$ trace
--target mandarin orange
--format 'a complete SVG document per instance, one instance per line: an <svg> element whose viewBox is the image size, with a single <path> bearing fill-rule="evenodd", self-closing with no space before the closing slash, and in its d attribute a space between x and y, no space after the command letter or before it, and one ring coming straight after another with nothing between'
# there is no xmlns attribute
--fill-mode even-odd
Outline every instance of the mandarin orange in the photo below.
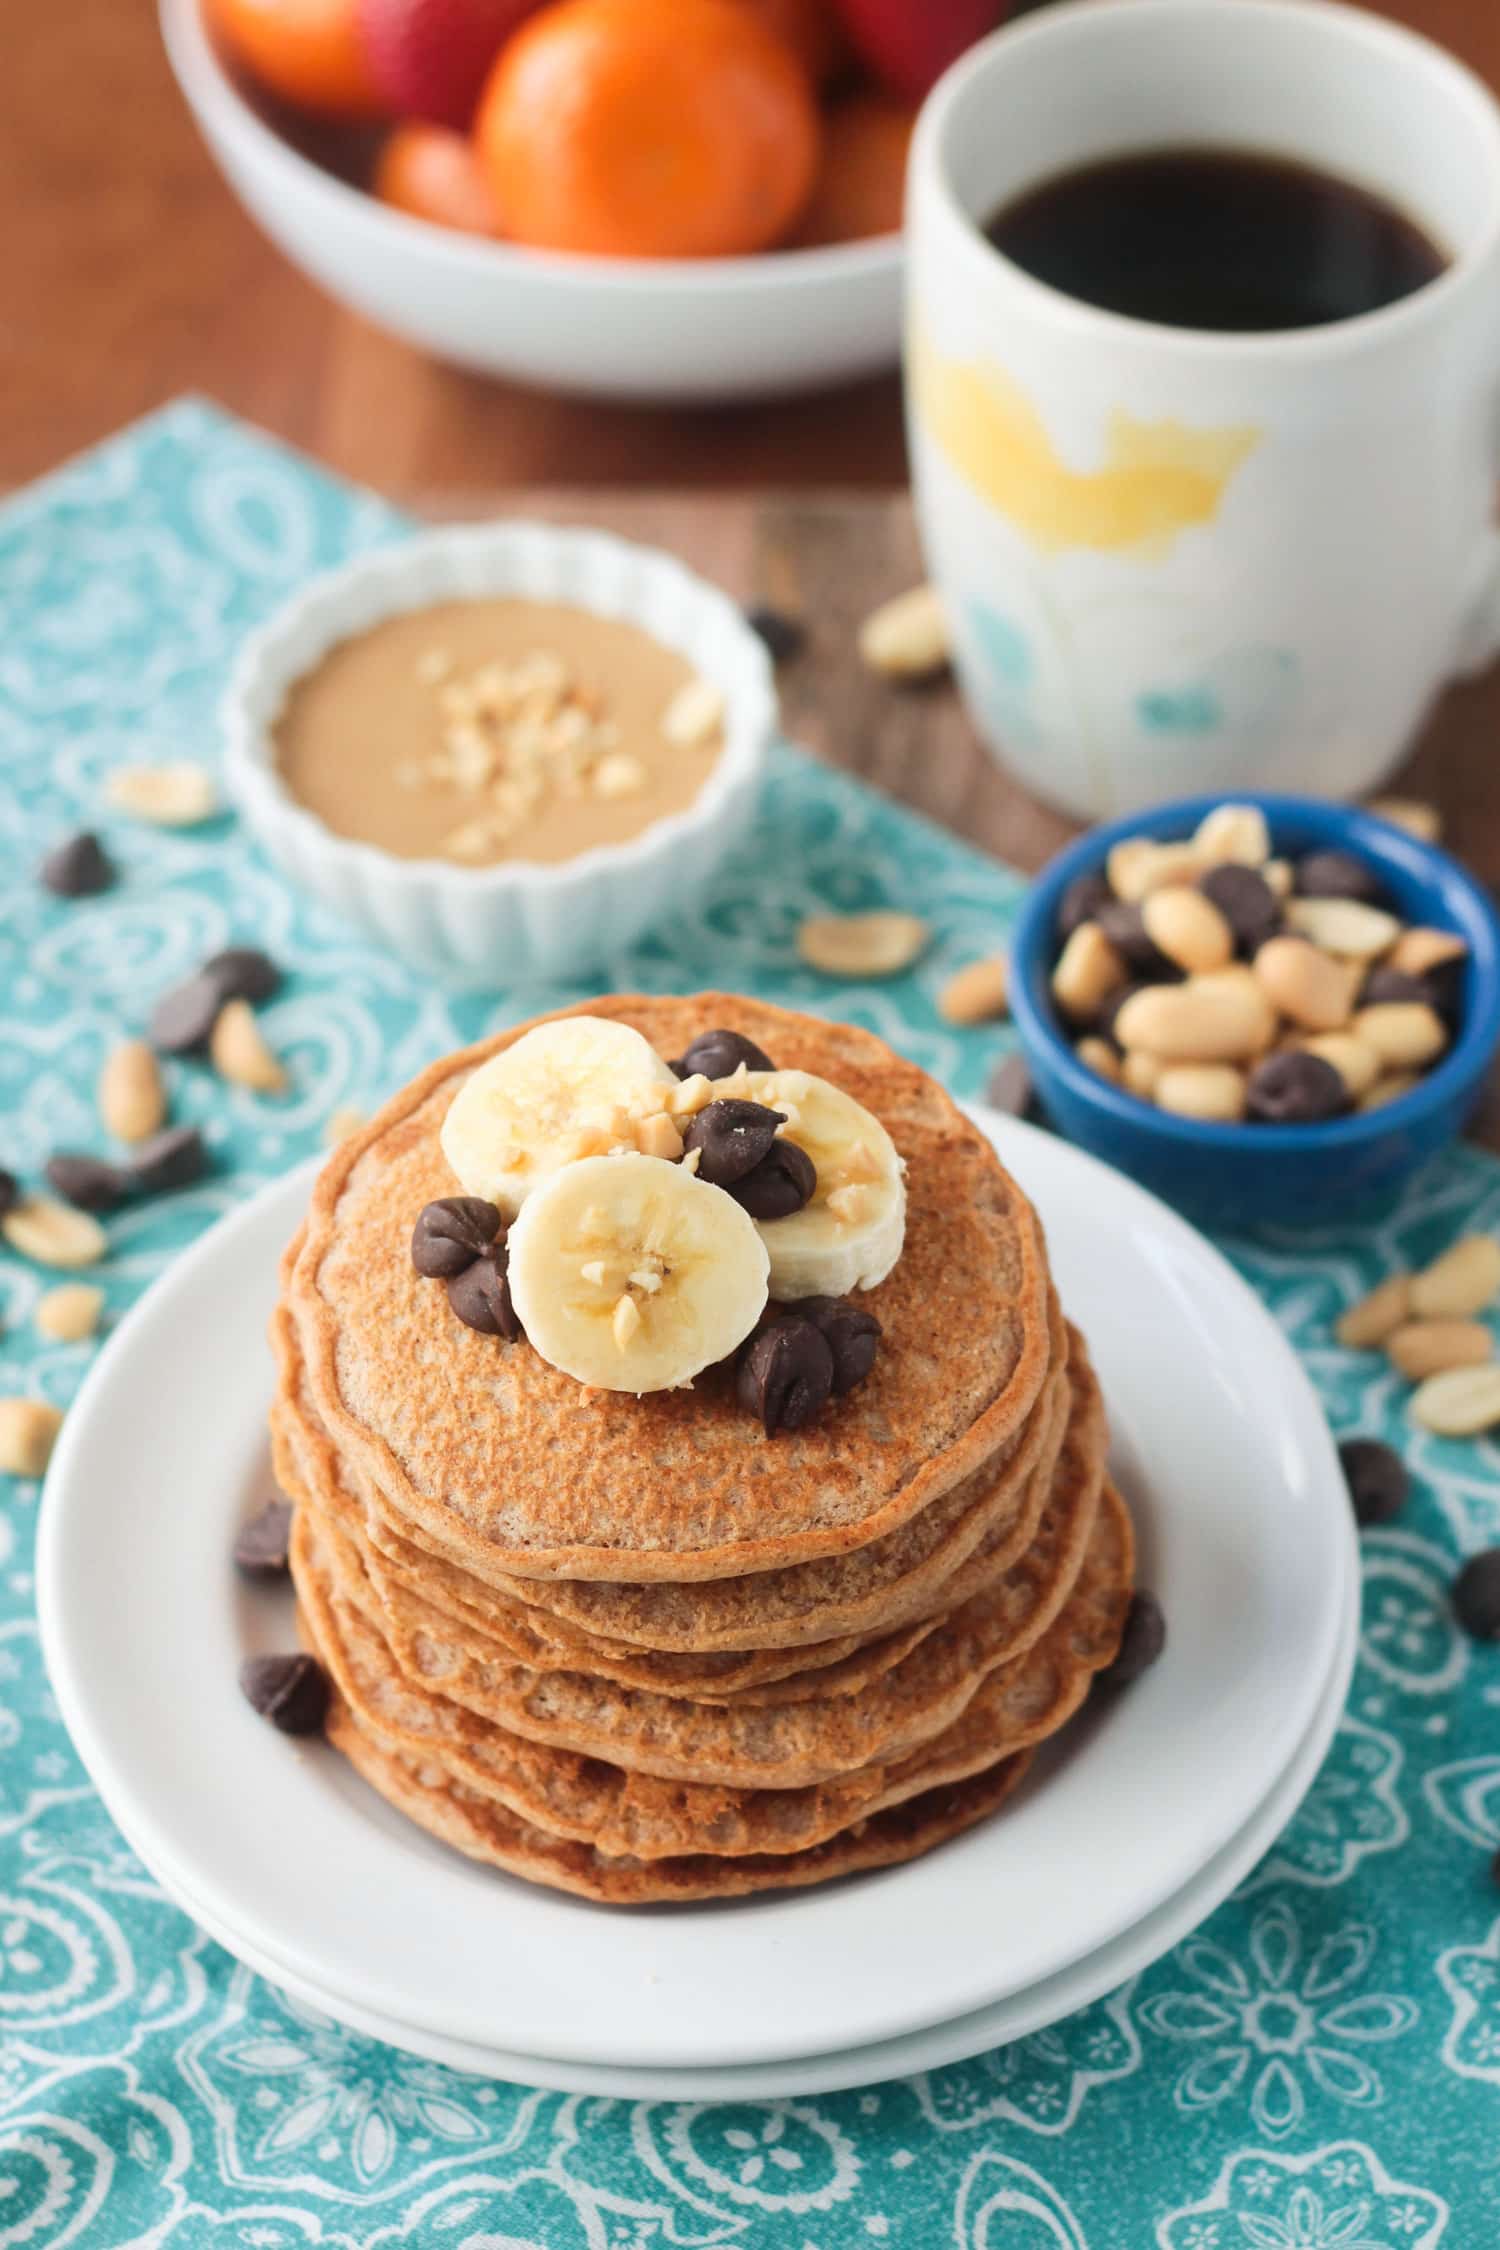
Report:
<svg viewBox="0 0 1500 2250"><path fill-rule="evenodd" d="M815 87L821 88L850 61L851 53L843 27L828 0L737 0L760 19L766 27L798 56Z"/></svg>
<svg viewBox="0 0 1500 2250"><path fill-rule="evenodd" d="M737 0L561 0L523 24L499 56L483 93L474 132L479 159L512 238L541 248L618 257L690 258L753 253L783 237L807 200L817 163L821 128L806 74L784 46Z"/></svg>
<svg viewBox="0 0 1500 2250"><path fill-rule="evenodd" d="M906 164L916 109L894 98L863 91L837 101L825 112L823 154L811 195L791 240L801 247L852 241L897 231L901 228Z"/></svg>
<svg viewBox="0 0 1500 2250"><path fill-rule="evenodd" d="M371 184L377 198L394 208L434 224L481 235L496 235L500 230L496 206L467 135L420 121L407 121L394 128L382 147Z"/></svg>
<svg viewBox="0 0 1500 2250"><path fill-rule="evenodd" d="M371 119L387 113L372 77L356 23L356 0L208 0L208 21L233 59L241 63L265 88L293 106L330 118L349 120Z"/></svg>

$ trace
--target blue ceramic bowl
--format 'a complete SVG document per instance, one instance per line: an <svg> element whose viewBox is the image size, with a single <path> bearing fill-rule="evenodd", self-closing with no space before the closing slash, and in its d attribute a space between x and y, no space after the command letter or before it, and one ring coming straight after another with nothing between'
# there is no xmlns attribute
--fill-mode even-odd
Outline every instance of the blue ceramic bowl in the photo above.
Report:
<svg viewBox="0 0 1500 2250"><path fill-rule="evenodd" d="M1062 895L1076 876L1102 868L1110 847L1126 837L1186 838L1223 794L1178 800L1092 830L1050 863L1028 893L1012 943L1011 1006L1038 1093L1056 1126L1072 1141L1130 1174L1208 1227L1235 1229L1265 1223L1313 1224L1387 1209L1412 1171L1458 1135L1477 1101L1500 1034L1500 921L1486 893L1448 854L1359 809L1292 795L1241 793L1232 801L1258 804L1266 818L1277 855L1295 857L1318 847L1347 850L1371 864L1405 922L1459 931L1468 943L1458 1034L1451 1049L1411 1092L1378 1109L1310 1125L1214 1124L1179 1118L1111 1085L1077 1061L1050 997L1049 974L1058 951L1056 924Z"/></svg>

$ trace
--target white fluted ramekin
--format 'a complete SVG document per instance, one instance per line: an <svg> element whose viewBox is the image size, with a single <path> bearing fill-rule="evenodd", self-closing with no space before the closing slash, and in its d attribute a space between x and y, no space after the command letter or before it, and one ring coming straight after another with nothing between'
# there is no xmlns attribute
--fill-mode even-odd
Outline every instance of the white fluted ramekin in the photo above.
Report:
<svg viewBox="0 0 1500 2250"><path fill-rule="evenodd" d="M241 815L272 859L307 891L414 966L449 983L481 989L599 969L673 911L695 903L749 819L778 714L772 671L765 647L732 600L669 556L602 533L511 521L437 530L357 560L312 583L245 644L222 703L226 786ZM271 733L288 691L334 644L387 618L443 601L497 595L563 603L631 623L680 654L722 691L725 701L724 746L693 803L619 845L599 846L556 865L510 861L473 869L442 860L409 860L337 834L290 796L277 769Z"/></svg>

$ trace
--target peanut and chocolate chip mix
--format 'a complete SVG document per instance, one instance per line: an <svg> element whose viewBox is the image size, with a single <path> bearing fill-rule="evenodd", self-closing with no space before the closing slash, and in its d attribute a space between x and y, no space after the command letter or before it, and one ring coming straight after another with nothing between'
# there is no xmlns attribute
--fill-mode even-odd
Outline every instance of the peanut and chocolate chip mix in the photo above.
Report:
<svg viewBox="0 0 1500 2250"><path fill-rule="evenodd" d="M1279 856L1259 808L1227 803L1212 810L1187 840L1128 837L1110 849L1103 869L1077 878L1063 897L1050 990L1083 1064L1122 1089L1171 1113L1211 1122L1310 1123L1380 1106L1408 1091L1448 1049L1455 1035L1467 944L1454 931L1407 926L1394 910L1375 869L1353 853L1322 848L1293 859Z"/></svg>

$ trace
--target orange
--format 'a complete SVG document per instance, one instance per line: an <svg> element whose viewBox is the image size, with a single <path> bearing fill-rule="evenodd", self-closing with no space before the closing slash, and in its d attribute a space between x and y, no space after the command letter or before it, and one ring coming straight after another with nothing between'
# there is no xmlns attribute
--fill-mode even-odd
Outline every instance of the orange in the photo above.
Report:
<svg viewBox="0 0 1500 2250"><path fill-rule="evenodd" d="M797 247L843 242L899 231L901 225L906 162L916 109L892 98L873 93L858 93L836 103L825 112L823 156L810 199L792 238Z"/></svg>
<svg viewBox="0 0 1500 2250"><path fill-rule="evenodd" d="M490 236L499 233L498 215L469 138L451 129L413 120L396 126L383 145L371 185L376 198L410 215L453 229Z"/></svg>
<svg viewBox="0 0 1500 2250"><path fill-rule="evenodd" d="M474 133L480 162L512 238L538 247L608 256L677 258L754 253L779 239L796 219L811 188L819 149L819 122L806 74L782 44L736 0L563 0L529 19L501 51L482 96Z"/></svg>
<svg viewBox="0 0 1500 2250"><path fill-rule="evenodd" d="M367 65L356 24L357 0L209 0L208 19L229 52L268 90L294 106L334 119L370 119L386 114Z"/></svg>
<svg viewBox="0 0 1500 2250"><path fill-rule="evenodd" d="M815 87L822 87L849 59L849 50L838 18L828 0L739 0L739 4L749 9L776 36L798 56Z"/></svg>

